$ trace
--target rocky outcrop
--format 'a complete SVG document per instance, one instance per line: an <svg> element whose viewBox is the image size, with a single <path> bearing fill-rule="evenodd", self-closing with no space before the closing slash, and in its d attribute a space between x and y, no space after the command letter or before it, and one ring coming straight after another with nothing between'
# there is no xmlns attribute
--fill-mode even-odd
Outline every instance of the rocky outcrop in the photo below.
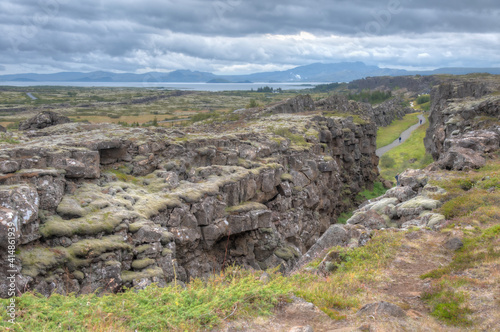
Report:
<svg viewBox="0 0 500 332"><path fill-rule="evenodd" d="M68 117L64 116L52 111L42 111L32 118L24 121L19 124L19 130L33 130L42 129L47 127L56 125L61 124L68 123L71 121Z"/></svg>
<svg viewBox="0 0 500 332"><path fill-rule="evenodd" d="M400 88L419 94L427 94L431 91L432 87L442 81L439 76L402 76L392 77L388 76L370 77L350 82L348 86L349 89L367 90L382 89L387 89L392 90Z"/></svg>
<svg viewBox="0 0 500 332"><path fill-rule="evenodd" d="M402 119L406 114L415 112L415 110L404 105L401 97L396 97L375 106L373 106L367 103L361 103L350 100L349 101L345 95L334 95L316 102L316 108L324 112L331 112L343 114L356 115L367 121L374 122L377 126L382 127L387 126L397 119Z"/></svg>
<svg viewBox="0 0 500 332"><path fill-rule="evenodd" d="M354 117L313 115L277 114L254 120L251 126L229 130L218 128L216 124L189 128L187 133L156 128L124 128L117 125L69 123L45 128L22 136L18 144L2 144L0 184L0 231L5 235L4 226L12 222L17 228L18 290L35 290L43 294L116 291L125 286L140 288L154 282L164 286L173 281L186 283L190 278L207 276L232 263L259 270L279 266L283 271L290 270L330 227L359 191L372 184L378 175L375 148L376 125L367 121L356 122ZM348 226L346 242L366 236L362 226ZM3 297L5 288L0 287Z"/></svg>
<svg viewBox="0 0 500 332"><path fill-rule="evenodd" d="M441 188L428 184L428 175L425 171L408 169L399 175L401 186L390 189L383 195L369 201L359 209L355 211L353 215L347 222L348 225L360 225L370 229L399 228L424 227L439 228L446 218L442 215L432 211L438 208L443 204L433 197L446 192Z"/></svg>
<svg viewBox="0 0 500 332"><path fill-rule="evenodd" d="M498 90L497 84L476 80L464 80L442 84L432 90L431 97L432 102L428 128L424 142L427 150L437 162L438 166L445 169L461 170L482 167L485 163L485 157L490 153L498 150L500 142L500 97L488 93Z"/></svg>

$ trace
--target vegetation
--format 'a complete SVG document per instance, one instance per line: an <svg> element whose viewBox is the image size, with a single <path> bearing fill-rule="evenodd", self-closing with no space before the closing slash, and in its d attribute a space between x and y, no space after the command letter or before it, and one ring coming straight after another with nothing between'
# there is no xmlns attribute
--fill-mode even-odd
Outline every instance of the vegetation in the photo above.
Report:
<svg viewBox="0 0 500 332"><path fill-rule="evenodd" d="M377 148L380 148L390 144L395 141L399 137L402 132L406 130L419 121L417 115L420 113L410 113L412 114L407 114L400 120L394 120L389 126L383 127L379 127L377 133L377 140L376 142Z"/></svg>
<svg viewBox="0 0 500 332"><path fill-rule="evenodd" d="M341 87L345 86L345 84L341 83L330 83L328 84L322 84L318 85L311 89L311 92L316 93L326 93L337 90L338 89Z"/></svg>
<svg viewBox="0 0 500 332"><path fill-rule="evenodd" d="M380 161L380 173L383 178L388 180L393 181L396 174L398 174L408 168L422 168L428 165L433 161L431 156L426 153L423 141L428 124L427 120L426 123L415 130L405 142L383 155Z"/></svg>
<svg viewBox="0 0 500 332"><path fill-rule="evenodd" d="M392 94L391 90L386 92L376 90L374 91L365 90L355 94L349 93L348 95L348 99L372 104L376 104L381 103L388 99L392 98Z"/></svg>
<svg viewBox="0 0 500 332"><path fill-rule="evenodd" d="M447 179L433 182L447 190L447 194L441 195L440 199L445 202L439 211L449 219L448 224L441 232L447 233L464 228L463 247L455 252L449 264L422 274L421 279L432 278L432 288L423 294L422 299L428 303L431 309L431 315L449 324L459 326L469 326L475 323L470 316L474 308L471 296L472 290L479 287L484 290L498 282L495 278L495 274L488 271L489 267L497 265L500 261L500 194L498 190L500 186L500 160L489 161L488 165L476 171L467 173L457 172L452 172L451 177ZM458 276L469 276L467 278Z"/></svg>
<svg viewBox="0 0 500 332"><path fill-rule="evenodd" d="M294 294L312 302L334 319L343 319L349 310L359 308L364 296L361 289L381 278L380 269L386 266L394 256L401 242L402 234L386 232L377 232L367 246L354 249L334 248L340 252L343 262L335 273L324 278L310 272L299 272L288 278L274 271L268 271L269 280L265 282L260 280L261 272L254 272L235 268L231 268L206 280L195 279L183 288L175 283L170 287L160 288L154 285L141 290L127 290L121 293L98 296L94 294L75 296L62 296L54 293L49 299L37 294L26 293L16 299L19 315L16 320L16 329L27 331L53 331L62 330L85 331L189 331L213 329L228 320L270 315L273 308L280 302L287 301ZM0 327L12 327L6 321L6 311L1 311ZM6 305L8 300L0 300L1 305Z"/></svg>

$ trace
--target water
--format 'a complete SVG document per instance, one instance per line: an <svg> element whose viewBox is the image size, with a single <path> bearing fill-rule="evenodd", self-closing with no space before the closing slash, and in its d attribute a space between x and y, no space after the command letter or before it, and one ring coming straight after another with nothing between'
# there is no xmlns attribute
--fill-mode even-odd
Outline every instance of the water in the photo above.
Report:
<svg viewBox="0 0 500 332"><path fill-rule="evenodd" d="M214 91L239 91L255 89L256 90L260 87L270 86L275 90L279 88L283 90L296 90L312 88L319 84L326 84L324 83L239 83L183 83L161 82L18 82L14 81L12 82L0 82L0 86L30 87L31 86L53 86L76 87L125 87L148 88L160 88L172 90Z"/></svg>

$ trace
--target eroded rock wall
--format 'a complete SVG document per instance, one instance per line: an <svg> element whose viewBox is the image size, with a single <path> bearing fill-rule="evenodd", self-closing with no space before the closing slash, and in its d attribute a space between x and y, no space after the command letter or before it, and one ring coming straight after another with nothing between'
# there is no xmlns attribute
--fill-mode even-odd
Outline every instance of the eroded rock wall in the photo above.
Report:
<svg viewBox="0 0 500 332"><path fill-rule="evenodd" d="M185 282L194 277L205 277L232 263L259 270L279 266L283 271L291 269L346 208L357 193L376 180L378 159L375 154L376 125L370 122L354 122L352 117L276 114L231 130L214 127L210 133L191 128L186 132L139 128L130 129L112 125L66 124L49 127L23 137L20 144L2 145L0 185L0 227L12 221L18 226L17 241L18 288L20 292L35 290L45 295L53 293L117 291L124 286L143 287L153 282L163 286L173 281ZM6 286L1 284L0 295L6 297ZM6 274L5 257L2 258L2 274Z"/></svg>
<svg viewBox="0 0 500 332"><path fill-rule="evenodd" d="M431 112L429 118L429 125L424 142L427 150L441 168L459 170L484 166L486 155L498 149L500 138L500 97L495 92L499 92L499 85L494 81L487 81L475 79L464 79L441 84L433 89L431 95Z"/></svg>

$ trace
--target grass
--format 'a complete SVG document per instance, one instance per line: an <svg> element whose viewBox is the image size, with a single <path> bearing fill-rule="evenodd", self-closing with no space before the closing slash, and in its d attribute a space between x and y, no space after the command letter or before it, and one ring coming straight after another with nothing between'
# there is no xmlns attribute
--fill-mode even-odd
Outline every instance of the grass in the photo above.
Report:
<svg viewBox="0 0 500 332"><path fill-rule="evenodd" d="M16 330L29 331L57 331L61 330L86 331L189 331L214 328L226 319L253 317L257 315L269 315L276 304L291 291L291 285L280 274L272 273L269 283L261 282L255 273L231 267L223 274L217 275L205 281L196 279L183 288L179 286L160 288L154 285L138 291L127 291L116 294L110 294L100 297L94 294L75 296L63 296L56 294L47 299L39 294L27 293L16 299L18 315L15 326ZM6 314L2 310L0 327L12 327L6 320ZM1 300L1 304L6 304L8 300Z"/></svg>
<svg viewBox="0 0 500 332"><path fill-rule="evenodd" d="M380 148L390 144L398 138L402 132L418 122L418 117L416 116L420 113L412 113L404 116L404 118L400 120L396 120L392 122L390 126L384 127L379 127L377 133L377 139L376 144L377 148Z"/></svg>
<svg viewBox="0 0 500 332"><path fill-rule="evenodd" d="M397 252L401 244L402 234L390 232L381 232L377 231L370 242L366 246L350 249L343 247L335 247L331 250L338 251L342 260L336 271L325 278L312 273L300 272L291 277L295 294L313 303L333 319L343 319L350 310L359 308L364 300L366 288L380 280L384 279L381 270L388 265Z"/></svg>
<svg viewBox="0 0 500 332"><path fill-rule="evenodd" d="M423 168L433 161L431 156L426 153L423 141L428 125L427 120L425 124L417 128L405 142L383 155L380 161L380 173L383 178L388 180L393 181L395 175L400 173L408 168Z"/></svg>
<svg viewBox="0 0 500 332"><path fill-rule="evenodd" d="M291 132L289 128L280 127L276 128L272 127L271 130L275 135L281 136L290 140L292 144L294 144L300 146L309 146L304 136L300 134L295 134Z"/></svg>
<svg viewBox="0 0 500 332"><path fill-rule="evenodd" d="M432 316L450 325L466 327L476 324L470 317L477 302L478 284L482 293L495 292L494 288L498 281L490 268L497 266L500 261L500 191L500 160L496 159L488 162L486 166L478 170L469 172L449 172L449 178L431 182L446 189L447 193L439 197L444 203L439 212L444 214L448 220L448 225L441 232L456 232L458 228L463 234L462 239L463 247L455 252L449 264L430 271L420 276L422 279L431 278L433 287L422 295L422 299L430 306ZM466 279L460 276L473 276ZM476 297L475 303L471 297Z"/></svg>
<svg viewBox="0 0 500 332"><path fill-rule="evenodd" d="M312 273L301 271L288 278L274 271L269 271L269 282L260 281L261 272L244 270L232 267L205 280L195 279L184 288L177 286L161 288L153 285L141 290L126 290L120 293L101 296L95 294L62 296L54 293L49 299L37 294L26 293L16 298L17 316L15 326L11 326L4 310L0 314L0 327L7 327L22 331L51 331L62 330L85 331L194 331L215 329L225 321L271 315L272 311L280 302L287 301L292 293L314 303L333 319L344 319L347 312L358 309L364 300L366 285L381 279L380 270L387 265L397 252L402 238L402 234L387 232L376 232L372 240L364 247L350 249L337 247L343 261L335 273L324 278ZM6 305L9 300L1 299L0 304Z"/></svg>
<svg viewBox="0 0 500 332"><path fill-rule="evenodd" d="M464 279L450 277L448 278L443 278L428 291L423 293L421 298L431 307L431 316L443 321L450 325L467 327L473 324L469 317L469 314L473 313L470 307L466 304L468 297L464 291L456 290L465 282Z"/></svg>

